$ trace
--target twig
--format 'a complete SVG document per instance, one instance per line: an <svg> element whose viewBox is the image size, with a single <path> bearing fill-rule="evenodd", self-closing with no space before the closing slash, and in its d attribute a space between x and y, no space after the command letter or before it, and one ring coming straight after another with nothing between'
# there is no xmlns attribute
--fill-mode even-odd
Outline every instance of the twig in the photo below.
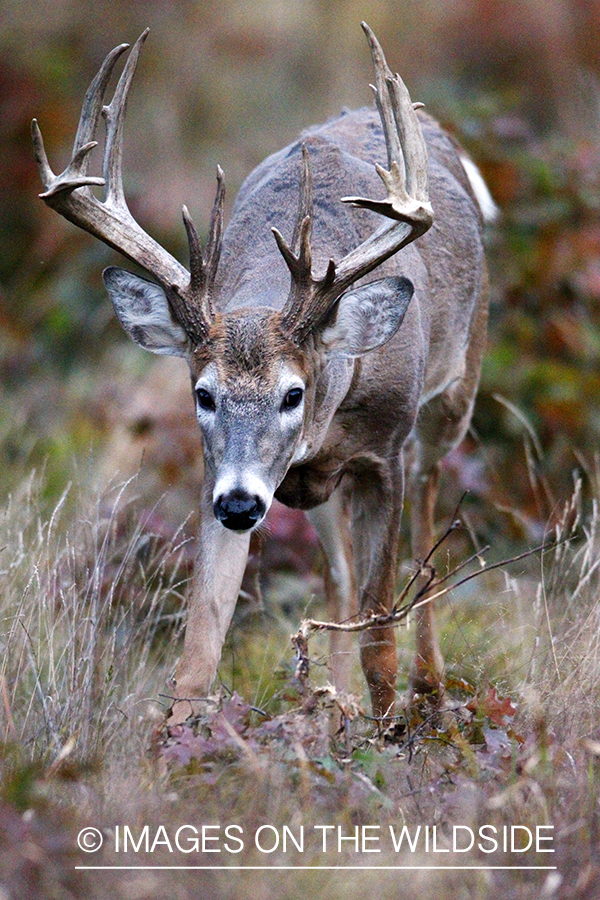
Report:
<svg viewBox="0 0 600 900"><path fill-rule="evenodd" d="M538 553L554 549L566 541L562 541L549 544L543 544L517 555L483 567L454 583L423 598L423 594L429 590L435 579L429 579L427 583L410 602L403 605L395 604L391 612L380 614L372 613L366 618L353 622L336 623L311 619L303 620L297 633L292 636L292 642L297 649L299 660L298 666L308 667L308 638L312 632L333 631L353 633L373 628L399 624L416 608L447 594L483 574L521 560ZM450 573L444 576L435 583L435 588L447 581L450 576L460 570L478 556L475 555ZM413 584L425 565L425 562L420 565L419 571L410 578L409 585ZM301 673L304 679L308 674L303 667ZM406 588L405 587L399 597L406 597ZM441 540L447 537L448 531Z"/></svg>
<svg viewBox="0 0 600 900"><path fill-rule="evenodd" d="M461 522L456 516L463 499L466 495L466 491L462 496L458 504L451 522L447 529L433 546L423 561L419 563L416 571L411 577L401 592L394 606L394 609L399 609L412 586L423 573L426 568L429 573L429 579L426 585L421 589L420 593L427 590L435 577L435 570L428 564L433 555L454 531L461 527Z"/></svg>
<svg viewBox="0 0 600 900"><path fill-rule="evenodd" d="M569 538L556 542L538 545L538 546L513 557L502 560L496 563L490 564L456 582L443 590L429 596L422 603L431 601L452 591L482 574L521 560L538 553L543 553L554 549L568 542L571 538Z"/></svg>
<svg viewBox="0 0 600 900"><path fill-rule="evenodd" d="M300 628L296 634L291 637L292 642L295 648L297 663L296 662L295 676L303 693L307 688L307 684L309 672L308 641L308 635L303 628L304 622L302 622Z"/></svg>
<svg viewBox="0 0 600 900"><path fill-rule="evenodd" d="M462 523L459 517L459 512L465 498L469 492L464 490L456 506L449 525L439 539L435 542L425 558L418 566L417 570L408 581L394 604L393 611L400 609L404 600L413 585L423 573L427 569L428 577L427 582L421 586L408 611L413 608L417 600L428 591L435 578L435 570L430 564L430 560L436 552L449 537L452 533L462 527ZM449 573L445 578L449 577L454 573ZM471 558L463 564L467 565Z"/></svg>
<svg viewBox="0 0 600 900"><path fill-rule="evenodd" d="M450 571L440 578L437 583L438 586L449 580L452 577L465 568L472 562L477 560L481 562L480 558L481 554L486 552L490 549L490 545L486 545L474 553L466 559L459 563ZM482 571L485 571L485 563L482 566Z"/></svg>
<svg viewBox="0 0 600 900"><path fill-rule="evenodd" d="M191 702L189 703L198 702L216 702L214 697L179 697L171 695L164 693L158 693L158 696L167 700L174 702Z"/></svg>

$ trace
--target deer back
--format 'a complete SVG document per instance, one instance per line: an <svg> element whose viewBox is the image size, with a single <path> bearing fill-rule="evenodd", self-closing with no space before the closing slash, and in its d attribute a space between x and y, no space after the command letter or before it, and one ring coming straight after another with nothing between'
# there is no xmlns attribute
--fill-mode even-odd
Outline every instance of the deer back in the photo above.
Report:
<svg viewBox="0 0 600 900"><path fill-rule="evenodd" d="M281 309L288 297L290 274L270 234L273 225L290 236L296 223L302 147L308 148L314 184L313 267L322 274L331 258L341 258L376 230L381 218L372 211L339 202L347 194L369 196L382 192L375 166L386 158L385 138L376 109L363 107L303 132L298 141L268 157L247 177L238 194L224 238L216 285L216 304L224 311L257 306ZM430 197L437 216L430 230L362 279L358 284L396 275L407 276L415 290L400 329L391 340L362 359L364 401L389 387L390 373L397 382L410 382L404 393L418 393L421 404L462 372L464 349L485 268L482 235L482 214L461 158L462 150L430 115L418 113L428 152ZM387 373L382 384L380 372Z"/></svg>

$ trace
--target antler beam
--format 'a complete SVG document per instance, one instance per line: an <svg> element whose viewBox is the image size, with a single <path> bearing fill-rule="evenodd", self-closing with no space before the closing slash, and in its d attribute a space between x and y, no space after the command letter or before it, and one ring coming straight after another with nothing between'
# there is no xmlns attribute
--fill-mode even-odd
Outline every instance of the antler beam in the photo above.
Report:
<svg viewBox="0 0 600 900"><path fill-rule="evenodd" d="M124 195L122 173L123 128L127 101L140 53L149 32L147 28L135 43L119 80L111 103L104 107L104 98L116 61L130 46L123 43L108 54L85 96L70 162L60 175L55 175L48 162L40 129L36 119L31 123L34 153L44 190L40 195L47 204L71 222L97 237L141 266L157 279L166 291L173 315L195 343L205 339L214 314L210 298L220 255L223 217L224 187L223 174L219 167L217 175L218 187L212 215L210 232L204 260L199 239L187 209L182 211L190 248L190 272L144 231L131 214ZM101 114L105 120L106 136L101 177L88 175L89 154L97 144L95 137ZM104 197L100 201L93 192L91 186L104 186Z"/></svg>

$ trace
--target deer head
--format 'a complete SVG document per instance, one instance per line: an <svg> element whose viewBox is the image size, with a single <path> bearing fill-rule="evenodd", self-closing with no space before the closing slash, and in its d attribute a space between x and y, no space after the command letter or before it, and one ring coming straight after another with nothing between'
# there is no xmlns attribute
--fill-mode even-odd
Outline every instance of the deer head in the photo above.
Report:
<svg viewBox="0 0 600 900"><path fill-rule="evenodd" d="M146 233L132 217L124 197L121 167L124 116L128 94L147 31L142 34L131 51L110 105L102 105L114 64L129 45L121 45L109 54L86 94L71 161L58 177L50 170L37 122L33 123L34 146L46 204L142 266L156 280L150 281L114 266L104 271L103 279L122 327L137 344L154 353L182 356L188 361L204 445L207 476L211 485L214 516L228 529L247 532L264 518L275 492L291 466L313 453L350 385L354 360L387 342L399 328L414 290L409 279L398 276L356 286L357 282L432 225L432 212L428 197L427 154L418 119L403 81L389 71L381 49L370 29L363 23L371 48L375 72L375 95L387 145L388 169L376 166L388 194L384 200L345 196L342 201L380 213L385 221L371 236L337 262L330 258L322 273L312 270L311 233L314 220L310 155L306 145L301 150L297 220L289 244L275 227L274 239L290 273L290 289L277 308L256 306L227 311L229 298L220 296L216 284L222 243L224 183L221 169L208 238L204 251L187 208L182 209L190 256L189 272ZM101 115L107 124L102 178L88 175L89 156ZM104 189L104 197L98 200L91 187L97 185Z"/></svg>

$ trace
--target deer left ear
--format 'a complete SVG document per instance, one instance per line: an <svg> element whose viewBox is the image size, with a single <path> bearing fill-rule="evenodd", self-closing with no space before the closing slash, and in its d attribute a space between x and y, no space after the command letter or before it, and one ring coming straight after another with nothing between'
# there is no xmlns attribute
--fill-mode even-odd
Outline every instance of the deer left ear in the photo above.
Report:
<svg viewBox="0 0 600 900"><path fill-rule="evenodd" d="M391 339L400 326L414 292L413 284L403 276L384 278L360 287L343 295L338 302L335 323L325 328L321 336L328 356L336 355L348 357L359 357L381 346Z"/></svg>

